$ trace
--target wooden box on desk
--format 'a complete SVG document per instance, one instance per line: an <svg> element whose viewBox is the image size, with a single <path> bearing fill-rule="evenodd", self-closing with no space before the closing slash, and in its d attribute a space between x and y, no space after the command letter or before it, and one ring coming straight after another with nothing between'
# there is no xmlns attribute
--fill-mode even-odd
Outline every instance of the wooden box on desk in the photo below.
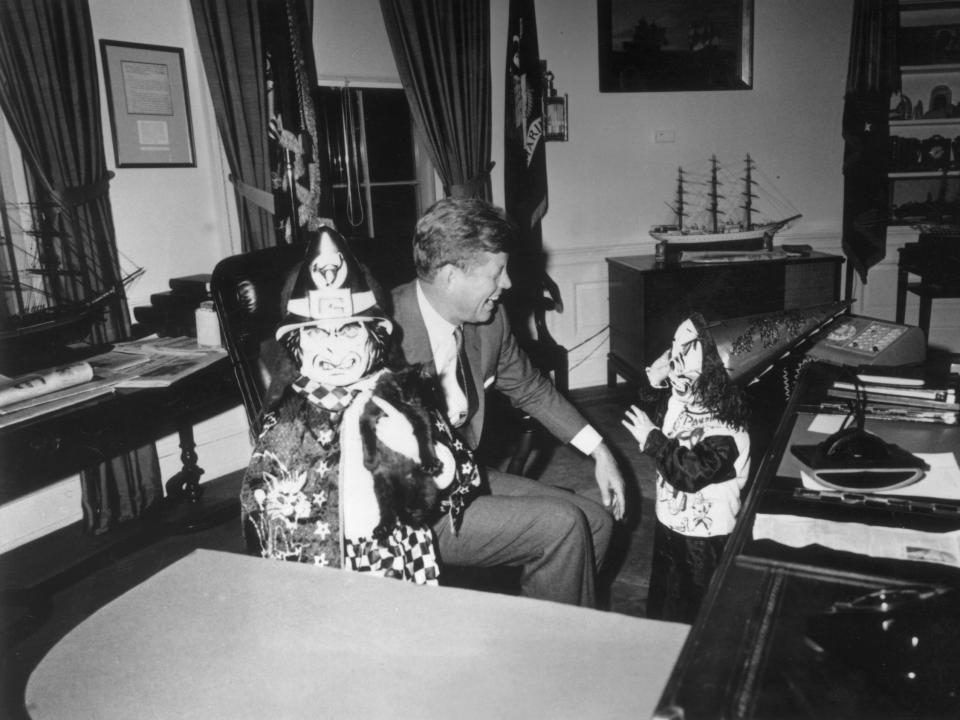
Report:
<svg viewBox="0 0 960 720"><path fill-rule="evenodd" d="M804 257L711 264L658 262L653 255L644 255L607 258L609 283L610 350L608 358L608 384L613 385L618 374L632 381L641 381L646 366L668 348L677 325L694 311L702 313L708 321L712 321L833 302L840 298L842 257L812 251Z"/></svg>

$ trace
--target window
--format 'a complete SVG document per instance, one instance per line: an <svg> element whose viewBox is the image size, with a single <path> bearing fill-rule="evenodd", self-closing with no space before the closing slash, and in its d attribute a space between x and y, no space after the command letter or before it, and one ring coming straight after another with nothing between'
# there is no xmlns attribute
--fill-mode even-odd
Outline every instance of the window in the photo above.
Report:
<svg viewBox="0 0 960 720"><path fill-rule="evenodd" d="M32 283L24 283L22 272L29 272L36 264L38 252L34 223L35 219L29 189L27 172L17 143L4 116L0 113L0 318L5 320L32 308L46 306L48 292L43 286L43 277L39 275L31 276Z"/></svg>
<svg viewBox="0 0 960 720"><path fill-rule="evenodd" d="M318 90L318 106L323 117L332 172L334 219L339 230L350 239L355 251L383 283L392 285L414 277L410 246L416 222L421 213L434 199L433 168L415 141L413 125L404 91L398 88L323 87Z"/></svg>

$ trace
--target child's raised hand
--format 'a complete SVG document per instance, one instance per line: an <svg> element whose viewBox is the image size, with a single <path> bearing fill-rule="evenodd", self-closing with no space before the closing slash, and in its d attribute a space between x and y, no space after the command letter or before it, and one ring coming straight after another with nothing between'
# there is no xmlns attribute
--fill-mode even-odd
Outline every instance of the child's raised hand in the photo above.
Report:
<svg viewBox="0 0 960 720"><path fill-rule="evenodd" d="M645 412L636 406L632 406L626 412L622 423L630 432L637 441L642 451L647 438L651 430L655 429L656 426Z"/></svg>

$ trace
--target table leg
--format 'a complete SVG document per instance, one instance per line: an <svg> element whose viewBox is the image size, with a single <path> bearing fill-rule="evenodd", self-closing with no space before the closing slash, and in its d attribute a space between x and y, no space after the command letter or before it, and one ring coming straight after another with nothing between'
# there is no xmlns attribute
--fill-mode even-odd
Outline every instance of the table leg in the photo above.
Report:
<svg viewBox="0 0 960 720"><path fill-rule="evenodd" d="M896 323L900 324L904 324L905 314L908 277L908 272L902 269L898 269L897 279L896 304Z"/></svg>
<svg viewBox="0 0 960 720"><path fill-rule="evenodd" d="M932 298L927 295L923 295L920 299L918 324L925 334L926 339L929 345L929 333L931 320L932 306Z"/></svg>
<svg viewBox="0 0 960 720"><path fill-rule="evenodd" d="M199 480L204 471L197 463L198 458L192 425L186 425L179 428L182 469L171 477L166 484L167 496L175 501L186 500L191 503L199 503L202 497L203 490Z"/></svg>

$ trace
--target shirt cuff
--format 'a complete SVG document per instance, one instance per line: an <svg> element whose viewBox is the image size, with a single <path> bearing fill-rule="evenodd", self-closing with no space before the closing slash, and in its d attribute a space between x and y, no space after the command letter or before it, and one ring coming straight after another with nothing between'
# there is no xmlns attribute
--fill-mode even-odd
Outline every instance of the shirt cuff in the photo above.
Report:
<svg viewBox="0 0 960 720"><path fill-rule="evenodd" d="M570 444L585 455L591 455L603 439L598 432L591 426L587 425L578 432L571 440Z"/></svg>

